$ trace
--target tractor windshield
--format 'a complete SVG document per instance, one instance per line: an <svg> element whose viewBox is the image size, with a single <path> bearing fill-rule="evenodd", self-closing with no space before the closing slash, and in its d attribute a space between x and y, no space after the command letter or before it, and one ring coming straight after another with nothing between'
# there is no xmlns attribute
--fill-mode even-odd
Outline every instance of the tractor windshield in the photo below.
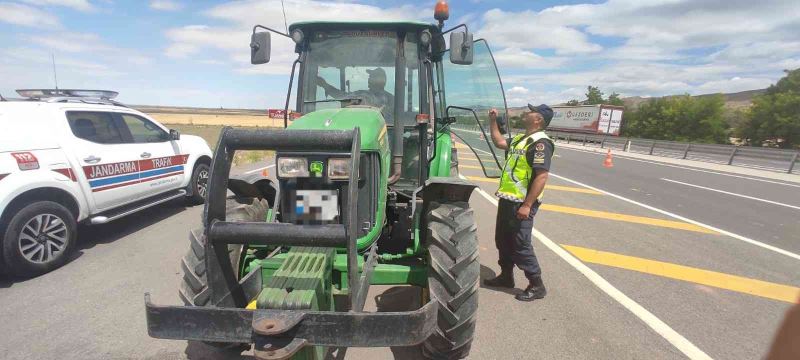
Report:
<svg viewBox="0 0 800 360"><path fill-rule="evenodd" d="M413 124L415 115L419 113L418 68L418 48L415 33L406 34L404 46L407 67L404 88L401 94L395 94L395 66L398 50L398 33L392 31L370 30L338 31L314 32L311 36L305 60L303 99L301 112L308 113L322 109L337 108L351 104L358 103L378 108L391 127L392 126L395 106L401 106L400 112L403 123ZM349 99L359 99L354 101L346 101Z"/></svg>
<svg viewBox="0 0 800 360"><path fill-rule="evenodd" d="M474 61L470 66L454 65L448 62L444 62L444 76L447 81L446 104L453 107L448 109L448 115L456 118L456 123L452 125L451 129L457 138L456 146L460 147L459 151L472 153L473 157L464 157L478 162L486 177L495 178L500 176L504 151L494 146L490 140L490 126L488 116L488 111L493 108L498 110L501 122L508 117L506 102L502 85L494 60L488 45L485 40L474 41ZM503 134L509 138L511 134Z"/></svg>

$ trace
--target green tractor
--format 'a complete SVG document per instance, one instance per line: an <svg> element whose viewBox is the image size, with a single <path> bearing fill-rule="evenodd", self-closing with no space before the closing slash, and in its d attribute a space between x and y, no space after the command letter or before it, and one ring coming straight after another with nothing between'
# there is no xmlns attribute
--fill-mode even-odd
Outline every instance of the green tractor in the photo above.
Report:
<svg viewBox="0 0 800 360"><path fill-rule="evenodd" d="M420 345L426 358L457 359L468 356L476 327L480 265L475 221L468 199L475 186L458 176L455 137L471 147L486 175L496 177L500 166L479 115L491 107L507 112L502 87L490 50L484 40L474 41L464 25L443 31L448 9L439 2L436 14L438 25L414 22L308 22L292 24L287 35L258 25L252 30L251 63L258 64L269 62L271 33L291 38L298 56L293 66L286 103L287 110L296 69L298 73L295 111L304 114L289 124L288 111L284 120L285 129L223 129L215 152L201 230L191 231L189 253L182 259L183 281L179 293L186 306L155 306L145 294L148 331L153 338L191 340L240 351L251 346L258 359L321 359L334 349ZM421 308L399 312L364 312L369 285L410 285L420 287ZM244 150L275 150L276 180L230 178L233 153ZM444 35L451 34L447 50ZM446 82L452 95L445 94Z"/></svg>

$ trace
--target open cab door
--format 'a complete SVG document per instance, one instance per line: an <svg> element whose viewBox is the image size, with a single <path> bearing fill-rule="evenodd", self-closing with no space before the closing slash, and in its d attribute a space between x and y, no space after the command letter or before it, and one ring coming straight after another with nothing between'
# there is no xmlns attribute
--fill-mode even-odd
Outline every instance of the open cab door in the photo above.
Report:
<svg viewBox="0 0 800 360"><path fill-rule="evenodd" d="M447 106L445 112L450 121L454 121L450 127L451 132L456 138L455 146L462 155L460 165L472 167L479 166L487 178L499 178L501 174L505 155L505 151L498 148L491 142L490 124L488 113L493 108L498 111L498 122L504 137L510 137L508 125L508 111L503 86L492 54L487 42L480 38L473 43L474 59L472 65L456 65L449 62L443 62L444 77L446 81L446 90L445 95ZM472 153L469 156L466 150Z"/></svg>

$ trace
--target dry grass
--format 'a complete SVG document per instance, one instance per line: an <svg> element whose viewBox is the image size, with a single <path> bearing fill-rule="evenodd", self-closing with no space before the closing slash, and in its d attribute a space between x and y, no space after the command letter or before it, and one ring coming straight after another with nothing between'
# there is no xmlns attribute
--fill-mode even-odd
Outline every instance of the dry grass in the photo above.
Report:
<svg viewBox="0 0 800 360"><path fill-rule="evenodd" d="M216 147L221 129L225 126L257 128L258 127L283 127L283 119L272 119L260 110L187 108L173 107L140 106L136 108L146 113L159 122L186 135L195 135L203 138L213 150ZM273 151L237 151L233 160L233 166L265 161L275 156Z"/></svg>
<svg viewBox="0 0 800 360"><path fill-rule="evenodd" d="M200 125L219 126L223 125L234 126L243 126L252 127L256 126L263 127L275 127L282 126L283 122L282 119L273 119L265 115L239 114L179 113L152 112L146 113L155 119L159 122L166 125Z"/></svg>
<svg viewBox="0 0 800 360"><path fill-rule="evenodd" d="M199 136L205 140L213 150L216 147L222 126L220 125L191 125L171 124L167 127L177 130L182 134ZM269 151L249 150L247 151L237 151L234 156L233 164L234 166L266 161L274 156L274 151Z"/></svg>

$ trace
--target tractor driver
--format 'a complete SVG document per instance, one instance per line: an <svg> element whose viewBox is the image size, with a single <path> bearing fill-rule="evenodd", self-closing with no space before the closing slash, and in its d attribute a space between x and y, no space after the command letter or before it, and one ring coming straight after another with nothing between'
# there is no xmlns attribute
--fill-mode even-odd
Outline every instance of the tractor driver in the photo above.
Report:
<svg viewBox="0 0 800 360"><path fill-rule="evenodd" d="M322 78L317 75L316 84L325 90L326 95L336 99L340 99L352 97L363 99L365 104L376 107L380 109L385 119L391 119L394 107L393 100L393 95L385 90L387 80L386 73L382 68L366 69L368 76L368 90L359 90L349 93L339 89L329 84Z"/></svg>

